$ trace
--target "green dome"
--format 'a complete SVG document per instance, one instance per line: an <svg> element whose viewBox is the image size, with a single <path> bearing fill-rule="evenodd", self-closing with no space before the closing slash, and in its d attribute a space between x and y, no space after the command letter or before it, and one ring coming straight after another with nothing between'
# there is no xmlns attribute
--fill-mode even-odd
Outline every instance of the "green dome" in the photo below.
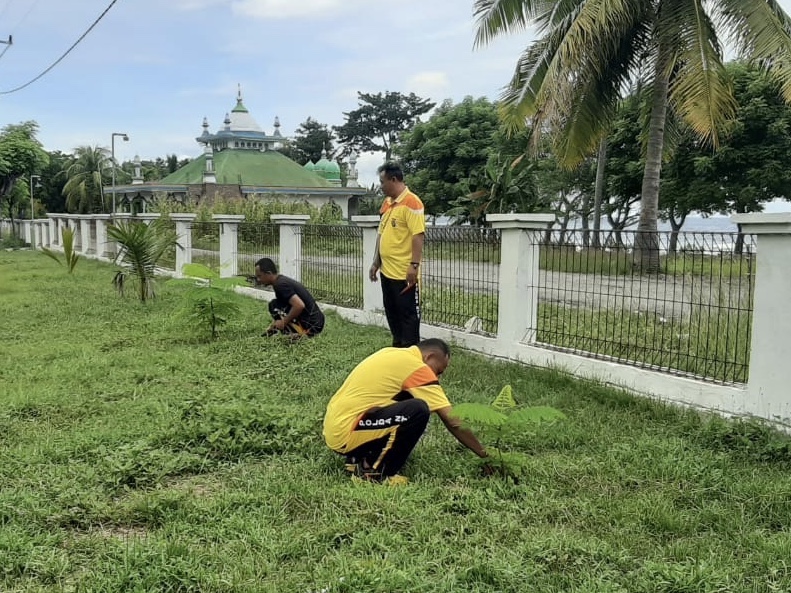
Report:
<svg viewBox="0 0 791 593"><path fill-rule="evenodd" d="M310 160L302 166L304 167L304 168L310 171L314 171L315 170L315 166Z"/></svg>
<svg viewBox="0 0 791 593"><path fill-rule="evenodd" d="M315 165L313 169L315 172L326 179L340 179L340 167L337 162L331 161L324 157L322 157Z"/></svg>

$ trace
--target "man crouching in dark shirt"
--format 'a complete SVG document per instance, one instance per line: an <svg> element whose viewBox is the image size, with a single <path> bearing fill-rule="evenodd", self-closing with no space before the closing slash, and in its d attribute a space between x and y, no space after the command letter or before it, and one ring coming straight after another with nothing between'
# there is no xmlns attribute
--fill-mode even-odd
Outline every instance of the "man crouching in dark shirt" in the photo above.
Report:
<svg viewBox="0 0 791 593"><path fill-rule="evenodd" d="M276 265L270 258L263 258L255 263L255 276L258 283L272 287L275 294L275 299L269 302L269 310L272 316L273 322L263 335L267 336L278 333L312 337L318 334L323 330L325 319L315 300L308 290L299 282L286 276L278 274Z"/></svg>

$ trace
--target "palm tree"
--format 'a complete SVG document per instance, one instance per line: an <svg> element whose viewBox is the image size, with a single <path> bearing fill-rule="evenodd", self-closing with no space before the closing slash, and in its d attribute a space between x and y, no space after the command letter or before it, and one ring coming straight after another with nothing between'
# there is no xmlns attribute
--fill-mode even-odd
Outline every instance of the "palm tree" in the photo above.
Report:
<svg viewBox="0 0 791 593"><path fill-rule="evenodd" d="M62 192L66 199L66 207L69 212L92 213L106 211L103 192L104 176L111 167L111 158L107 149L96 146L80 146L75 148L73 158L66 169L67 181Z"/></svg>
<svg viewBox="0 0 791 593"><path fill-rule="evenodd" d="M118 243L119 253L116 258L126 269L116 273L113 282L119 292L123 294L127 278L131 275L137 282L137 292L139 299L143 302L155 296L154 285L156 267L167 251L178 245L176 231L168 225L166 221L160 219L147 224L140 222L121 222L116 225L109 226L107 230L108 237Z"/></svg>
<svg viewBox="0 0 791 593"><path fill-rule="evenodd" d="M719 129L734 115L735 103L723 62L723 41L730 43L741 57L759 64L779 77L786 101L791 102L791 20L774 0L474 0L474 11L478 21L476 47L501 35L535 26L539 37L522 53L513 76L503 92L501 106L503 117L511 127L522 126L529 117L535 129L552 129L559 160L570 165L595 151L617 109L624 88L639 83L650 87L650 108L638 230L635 246L635 263L648 273L659 270L659 245L657 231L659 184L668 112L681 117L701 137L717 146Z"/></svg>

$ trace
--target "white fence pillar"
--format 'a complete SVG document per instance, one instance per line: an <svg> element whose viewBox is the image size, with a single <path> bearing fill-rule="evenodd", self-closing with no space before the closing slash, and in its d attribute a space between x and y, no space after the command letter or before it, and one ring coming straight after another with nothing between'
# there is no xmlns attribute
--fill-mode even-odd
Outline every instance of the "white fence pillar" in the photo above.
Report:
<svg viewBox="0 0 791 593"><path fill-rule="evenodd" d="M362 228L363 252L363 264L361 272L363 276L363 311L380 312L384 310L382 292L379 283L374 283L369 280L369 271L370 267L373 262L380 218L378 215L360 215L351 217L352 222L357 226Z"/></svg>
<svg viewBox="0 0 791 593"><path fill-rule="evenodd" d="M501 230L501 253L499 271L498 322L497 339L504 344L526 343L530 344L535 342L535 330L537 326L539 253L541 237L554 221L554 214L489 214L486 218L493 228Z"/></svg>
<svg viewBox="0 0 791 593"><path fill-rule="evenodd" d="M80 231L79 216L81 215L71 214L67 214L64 219L64 223L65 227L71 230L73 234L73 241L72 250L78 253L81 251L82 239Z"/></svg>
<svg viewBox="0 0 791 593"><path fill-rule="evenodd" d="M788 343L791 338L791 316L788 312L788 305L791 298L791 275L788 270L788 263L791 258L791 213L749 214L734 215L730 218L740 226L743 233L757 235L757 253L748 385L748 397L745 402L746 412L791 427L791 396L788 391L791 384L791 368Z"/></svg>
<svg viewBox="0 0 791 593"><path fill-rule="evenodd" d="M280 252L279 261L277 263L279 273L297 280L301 280L301 268L300 264L301 252L301 227L305 225L310 219L309 215L271 215L270 220L275 224L279 225Z"/></svg>
<svg viewBox="0 0 791 593"><path fill-rule="evenodd" d="M220 224L220 277L232 277L237 275L238 229L238 224L244 221L244 215L213 215L212 219Z"/></svg>
<svg viewBox="0 0 791 593"><path fill-rule="evenodd" d="M34 249L41 249L44 245L44 238L42 232L44 227L41 220L35 219L31 222L32 226L31 237L32 238L31 247Z"/></svg>
<svg viewBox="0 0 791 593"><path fill-rule="evenodd" d="M95 251L97 258L115 258L115 243L108 241L107 228L112 218L112 214L99 214L94 216L96 228L96 240Z"/></svg>
<svg viewBox="0 0 791 593"><path fill-rule="evenodd" d="M175 222L178 246L176 248L175 272L177 277L183 277L183 266L192 262L192 224L197 217L197 214L191 213L170 213L170 219Z"/></svg>
<svg viewBox="0 0 791 593"><path fill-rule="evenodd" d="M60 241L59 220L55 214L48 214L49 224L49 248L51 249L59 245Z"/></svg>
<svg viewBox="0 0 791 593"><path fill-rule="evenodd" d="M38 244L39 248L49 248L49 238L48 234L49 228L49 223L48 219L39 219L37 221Z"/></svg>
<svg viewBox="0 0 791 593"><path fill-rule="evenodd" d="M80 253L84 255L95 253L95 249L92 242L91 225L92 227L92 215L79 215L78 220L80 231Z"/></svg>

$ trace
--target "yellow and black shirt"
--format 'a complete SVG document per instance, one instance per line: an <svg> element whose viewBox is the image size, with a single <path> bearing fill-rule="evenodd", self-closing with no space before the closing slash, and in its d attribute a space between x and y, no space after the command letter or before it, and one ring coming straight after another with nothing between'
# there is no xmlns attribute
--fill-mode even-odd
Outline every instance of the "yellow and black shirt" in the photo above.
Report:
<svg viewBox="0 0 791 593"><path fill-rule="evenodd" d="M412 237L418 234L425 233L425 222L424 205L418 196L406 188L396 199L386 198L380 210L381 217L378 232L380 236L379 252L381 259L381 273L388 278L395 280L405 280L407 271L412 260Z"/></svg>
<svg viewBox="0 0 791 593"><path fill-rule="evenodd" d="M421 352L416 345L409 348L385 348L371 355L358 364L329 402L324 420L324 437L328 446L335 451L344 452L345 447L360 417L371 408L386 406L393 403L400 392L407 391L414 397L426 402L431 412L452 406L438 381L437 377L430 367L424 363Z"/></svg>

